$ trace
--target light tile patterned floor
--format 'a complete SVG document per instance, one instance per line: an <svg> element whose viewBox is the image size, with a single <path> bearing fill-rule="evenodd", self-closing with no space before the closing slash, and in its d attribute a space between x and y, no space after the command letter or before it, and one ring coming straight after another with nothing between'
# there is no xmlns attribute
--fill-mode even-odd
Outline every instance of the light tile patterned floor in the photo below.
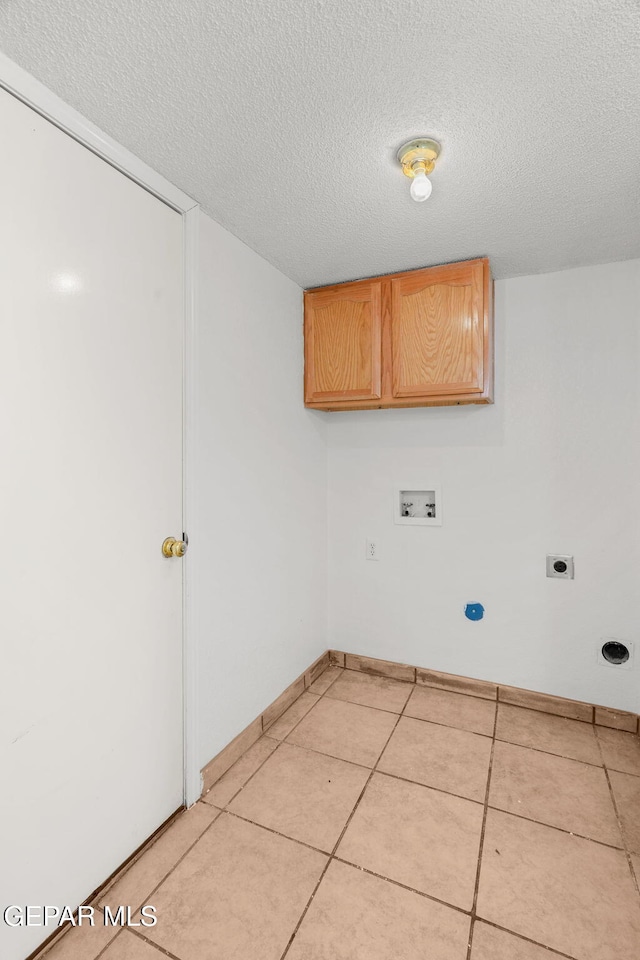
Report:
<svg viewBox="0 0 640 960"><path fill-rule="evenodd" d="M640 740L633 735L518 707L331 667L213 787L206 797L182 816L100 897L102 906L154 904L159 918L155 928L71 930L45 955L47 960L230 960L599 960L640 959L640 897L635 875L640 871Z"/></svg>

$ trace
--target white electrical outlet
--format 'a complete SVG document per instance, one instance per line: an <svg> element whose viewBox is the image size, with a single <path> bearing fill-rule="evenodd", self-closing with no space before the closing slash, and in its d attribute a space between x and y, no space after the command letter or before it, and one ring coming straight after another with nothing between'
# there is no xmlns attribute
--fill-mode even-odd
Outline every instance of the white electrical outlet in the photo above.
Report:
<svg viewBox="0 0 640 960"><path fill-rule="evenodd" d="M378 561L380 559L379 554L379 548L378 541L371 539L367 539L366 544L366 560Z"/></svg>

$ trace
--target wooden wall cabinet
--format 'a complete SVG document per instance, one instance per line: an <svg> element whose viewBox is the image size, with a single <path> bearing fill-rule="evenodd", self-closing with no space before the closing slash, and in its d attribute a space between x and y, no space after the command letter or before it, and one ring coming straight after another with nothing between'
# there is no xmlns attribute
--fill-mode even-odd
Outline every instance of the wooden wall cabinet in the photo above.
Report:
<svg viewBox="0 0 640 960"><path fill-rule="evenodd" d="M344 410L492 402L493 378L493 347L492 284L488 259L484 258L313 289L305 292L305 405L320 410Z"/></svg>

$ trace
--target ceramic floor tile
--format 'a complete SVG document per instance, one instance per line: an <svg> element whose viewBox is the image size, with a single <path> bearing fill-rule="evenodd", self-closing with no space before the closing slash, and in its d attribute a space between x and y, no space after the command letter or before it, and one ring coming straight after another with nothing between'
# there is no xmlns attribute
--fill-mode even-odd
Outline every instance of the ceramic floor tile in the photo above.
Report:
<svg viewBox="0 0 640 960"><path fill-rule="evenodd" d="M491 739L472 733L402 716L378 765L379 770L480 802L484 802L485 798L492 743Z"/></svg>
<svg viewBox="0 0 640 960"><path fill-rule="evenodd" d="M288 836L328 852L332 850L369 776L368 769L337 759L285 743L272 756L230 804L229 810Z"/></svg>
<svg viewBox="0 0 640 960"><path fill-rule="evenodd" d="M162 960L167 957L154 945L146 942L128 930L123 930L112 943L99 960ZM145 928L141 931L145 936Z"/></svg>
<svg viewBox="0 0 640 960"><path fill-rule="evenodd" d="M562 960L561 956L554 951L550 951L546 947L533 944L513 934L495 928L481 921L477 921L474 925L472 943L471 960Z"/></svg>
<svg viewBox="0 0 640 960"><path fill-rule="evenodd" d="M375 765L397 721L396 715L356 704L323 697L303 719L288 737L287 742L312 749L345 760L371 767Z"/></svg>
<svg viewBox="0 0 640 960"><path fill-rule="evenodd" d="M623 834L627 849L633 853L640 854L640 778L611 770L609 775L618 811L622 822Z"/></svg>
<svg viewBox="0 0 640 960"><path fill-rule="evenodd" d="M277 747L277 742L267 737L262 737L215 783L206 795L202 798L204 802L210 803L219 808L224 808L241 788Z"/></svg>
<svg viewBox="0 0 640 960"><path fill-rule="evenodd" d="M95 926L83 924L69 930L56 942L44 956L47 960L94 960L115 937L120 931L120 927L104 926L102 915L94 914Z"/></svg>
<svg viewBox="0 0 640 960"><path fill-rule="evenodd" d="M316 695L323 695L340 675L344 672L343 668L333 665L329 666L315 682L309 686L308 691Z"/></svg>
<svg viewBox="0 0 640 960"><path fill-rule="evenodd" d="M624 852L497 811L488 810L477 906L478 916L580 960L636 960L640 954L640 899L634 886Z"/></svg>
<svg viewBox="0 0 640 960"><path fill-rule="evenodd" d="M617 846L623 845L604 769L553 755L503 742L496 742L492 768L489 802L492 806L596 840ZM640 777L638 783L640 801Z"/></svg>
<svg viewBox="0 0 640 960"><path fill-rule="evenodd" d="M345 670L327 692L328 697L347 701L396 713L401 713L414 687L412 684L384 677L371 676L350 670Z"/></svg>
<svg viewBox="0 0 640 960"><path fill-rule="evenodd" d="M277 740L283 740L317 702L319 698L317 695L308 692L304 692L292 705L272 726L267 729L267 737Z"/></svg>
<svg viewBox="0 0 640 960"><path fill-rule="evenodd" d="M347 865L333 861L325 875L287 955L287 960L390 960L396 958L412 960L466 960L469 928L469 919L461 913Z"/></svg>
<svg viewBox="0 0 640 960"><path fill-rule="evenodd" d="M596 727L597 735L602 749L605 765L610 769L635 775L640 777L640 738L633 734L603 727Z"/></svg>
<svg viewBox="0 0 640 960"><path fill-rule="evenodd" d="M338 848L336 856L468 911L472 905L484 806L412 783L374 774Z"/></svg>
<svg viewBox="0 0 640 960"><path fill-rule="evenodd" d="M101 896L99 902L112 908L122 904L131 906L133 910L145 903L147 897L192 845L219 815L220 811L215 807L200 801L179 816L163 834Z"/></svg>
<svg viewBox="0 0 640 960"><path fill-rule="evenodd" d="M497 739L519 744L558 755L598 765L602 764L593 726L584 722L565 718L504 704L499 704L496 735Z"/></svg>
<svg viewBox="0 0 640 960"><path fill-rule="evenodd" d="M405 715L454 727L489 736L493 735L496 707L496 702L441 690L434 687L421 687L415 687L405 710Z"/></svg>
<svg viewBox="0 0 640 960"><path fill-rule="evenodd" d="M158 924L144 933L149 939L184 960L279 960L327 862L324 855L224 812L154 894L153 901L157 911Z"/></svg>

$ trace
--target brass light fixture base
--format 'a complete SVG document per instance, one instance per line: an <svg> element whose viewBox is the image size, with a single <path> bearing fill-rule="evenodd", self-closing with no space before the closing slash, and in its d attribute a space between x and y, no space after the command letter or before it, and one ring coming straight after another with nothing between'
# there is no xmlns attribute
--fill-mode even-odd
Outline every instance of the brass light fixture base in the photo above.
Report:
<svg viewBox="0 0 640 960"><path fill-rule="evenodd" d="M415 177L417 173L423 171L427 176L432 172L442 147L437 141L427 138L418 138L410 141L401 146L397 154L397 158L401 165L405 175L410 178Z"/></svg>

